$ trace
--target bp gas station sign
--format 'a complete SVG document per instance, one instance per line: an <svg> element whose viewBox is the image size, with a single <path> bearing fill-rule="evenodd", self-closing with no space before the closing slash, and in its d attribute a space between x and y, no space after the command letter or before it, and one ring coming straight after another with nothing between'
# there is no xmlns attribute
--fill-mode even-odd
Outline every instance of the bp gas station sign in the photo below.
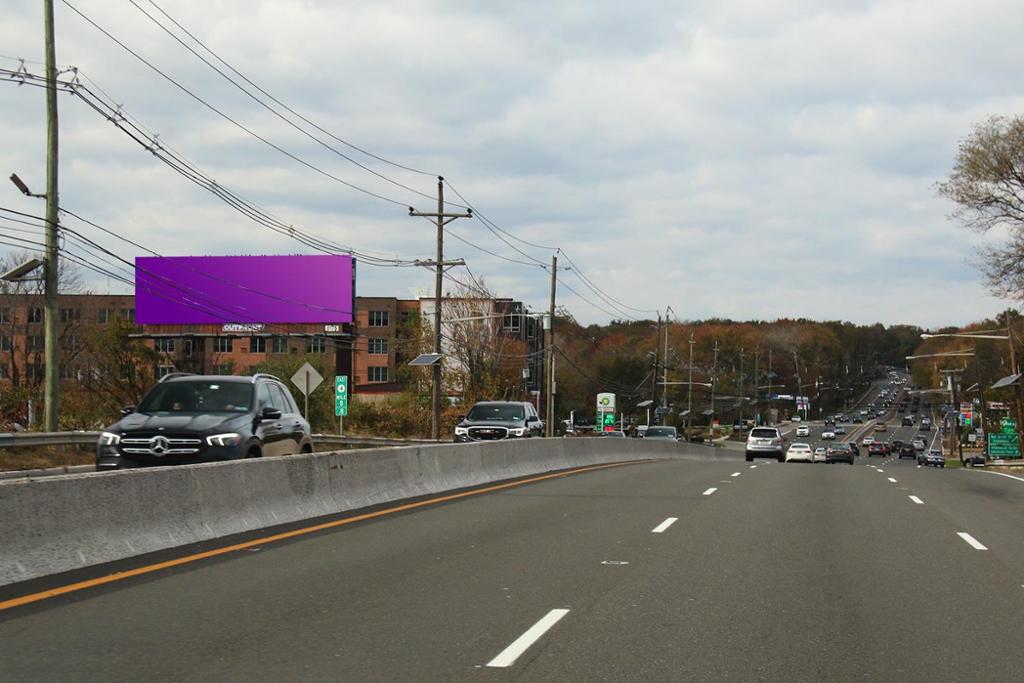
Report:
<svg viewBox="0 0 1024 683"><path fill-rule="evenodd" d="M597 430L604 431L615 431L616 402L616 394L606 392L597 394Z"/></svg>

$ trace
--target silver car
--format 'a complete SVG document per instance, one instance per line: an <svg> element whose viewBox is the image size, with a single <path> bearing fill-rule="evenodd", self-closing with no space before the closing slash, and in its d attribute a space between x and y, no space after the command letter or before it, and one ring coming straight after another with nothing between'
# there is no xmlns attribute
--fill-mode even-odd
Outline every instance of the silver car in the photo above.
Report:
<svg viewBox="0 0 1024 683"><path fill-rule="evenodd" d="M784 440L778 429L773 427L755 427L749 432L745 451L746 461L751 462L757 457L769 457L774 458L779 462L785 462Z"/></svg>
<svg viewBox="0 0 1024 683"><path fill-rule="evenodd" d="M668 426L650 426L645 432L643 438L646 440L669 441L677 442L678 438L677 428Z"/></svg>

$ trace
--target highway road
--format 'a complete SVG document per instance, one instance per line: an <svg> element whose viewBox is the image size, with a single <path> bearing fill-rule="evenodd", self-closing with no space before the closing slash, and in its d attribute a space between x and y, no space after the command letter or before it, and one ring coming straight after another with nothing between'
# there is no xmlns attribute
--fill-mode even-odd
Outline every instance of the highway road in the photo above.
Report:
<svg viewBox="0 0 1024 683"><path fill-rule="evenodd" d="M622 681L1021 680L1016 640L1024 627L1024 480L977 471L917 467L915 462L860 458L854 467L744 461L738 452L734 461L668 461L634 464L557 477L406 510L377 509L378 516L353 523L146 573L21 605L17 597L196 552L195 548L4 589L0 595L0 668L6 681L69 680Z"/></svg>

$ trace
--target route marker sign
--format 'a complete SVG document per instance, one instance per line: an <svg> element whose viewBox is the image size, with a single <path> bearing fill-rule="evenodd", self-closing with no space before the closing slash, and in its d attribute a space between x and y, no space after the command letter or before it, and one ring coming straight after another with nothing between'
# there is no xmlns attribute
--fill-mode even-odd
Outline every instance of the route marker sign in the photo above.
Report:
<svg viewBox="0 0 1024 683"><path fill-rule="evenodd" d="M336 417L340 417L347 416L348 410L348 376L345 375L335 376L335 399Z"/></svg>

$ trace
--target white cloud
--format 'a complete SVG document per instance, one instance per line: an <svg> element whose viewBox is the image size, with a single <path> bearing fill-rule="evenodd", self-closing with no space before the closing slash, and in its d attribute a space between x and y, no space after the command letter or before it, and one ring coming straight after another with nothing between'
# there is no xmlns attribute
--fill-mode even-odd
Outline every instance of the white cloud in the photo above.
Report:
<svg viewBox="0 0 1024 683"><path fill-rule="evenodd" d="M619 300L642 309L672 307L682 317L771 318L793 316L931 324L964 322L999 310L966 262L976 237L945 220L950 207L934 196L934 183L949 171L958 140L987 115L1021 113L1024 6L1014 0L844 0L759 0L613 3L335 2L210 0L160 4L249 77L340 136L388 158L445 176L487 216L530 242L559 245L597 282ZM77 0L76 6L199 95L255 131L336 176L400 201L400 206L372 200L273 151L170 86L58 2L58 61L78 66L163 139L223 183L293 224L365 251L424 258L433 254L433 228L406 215L405 204L428 209L431 202L361 171L284 124L228 85L131 7L106 0ZM62 96L62 201L77 211L163 253L296 252L302 246L257 226L162 165L79 102ZM0 83L3 118L0 146L11 169L40 186L44 175L42 91ZM548 284L543 270L510 264L448 239L447 254L463 258L500 293L545 307ZM10 8L0 29L0 53L41 59L39 7ZM421 270L362 267L359 290L372 295L429 293L432 276ZM459 220L450 229L486 248L524 261L477 222ZM432 195L436 179L380 164L332 143L398 181ZM608 318L565 290L564 302L585 322ZM11 193L0 204L37 212L40 207ZM516 244L545 263L549 252ZM593 296L568 273L565 284Z"/></svg>

